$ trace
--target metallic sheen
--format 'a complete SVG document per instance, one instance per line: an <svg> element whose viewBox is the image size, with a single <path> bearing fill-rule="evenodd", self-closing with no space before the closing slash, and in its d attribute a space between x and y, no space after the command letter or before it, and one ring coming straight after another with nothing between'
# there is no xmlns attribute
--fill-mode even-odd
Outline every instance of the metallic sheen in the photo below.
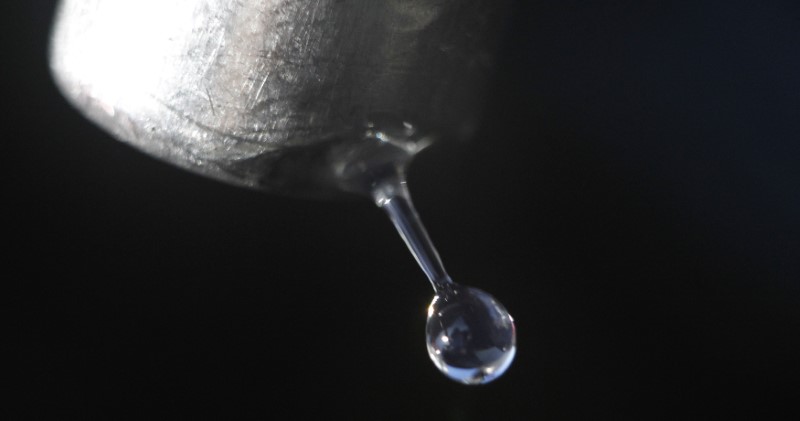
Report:
<svg viewBox="0 0 800 421"><path fill-rule="evenodd" d="M491 54L502 2L490 0L62 0L52 35L51 65L56 82L67 98L80 110L119 139L166 161L230 183L272 191L313 196L333 191L331 145L359 141L366 129L380 125L413 127L417 138L464 138L475 128L484 79L492 63Z"/></svg>

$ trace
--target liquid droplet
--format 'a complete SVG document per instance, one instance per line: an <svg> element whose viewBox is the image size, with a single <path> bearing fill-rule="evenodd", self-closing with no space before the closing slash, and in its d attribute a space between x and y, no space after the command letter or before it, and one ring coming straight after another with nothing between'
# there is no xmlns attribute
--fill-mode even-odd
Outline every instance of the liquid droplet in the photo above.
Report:
<svg viewBox="0 0 800 421"><path fill-rule="evenodd" d="M503 374L511 364L516 351L516 341L515 328L512 317L500 303L487 293L475 288L449 283L441 286L428 309L428 317L426 329L426 339L429 356L439 370L453 380L467 384L482 384L490 382Z"/></svg>
<svg viewBox="0 0 800 421"><path fill-rule="evenodd" d="M465 384L485 384L501 376L510 367L516 352L516 332L512 317L499 302L486 292L452 282L412 203L406 184L405 169L413 155L427 144L423 135L420 142L411 142L417 133L414 126L404 121L400 124L368 122L362 149L346 150L334 168L341 187L347 191L371 194L375 204L386 212L430 282L436 294L429 308L426 330L427 350L436 367L449 378Z"/></svg>

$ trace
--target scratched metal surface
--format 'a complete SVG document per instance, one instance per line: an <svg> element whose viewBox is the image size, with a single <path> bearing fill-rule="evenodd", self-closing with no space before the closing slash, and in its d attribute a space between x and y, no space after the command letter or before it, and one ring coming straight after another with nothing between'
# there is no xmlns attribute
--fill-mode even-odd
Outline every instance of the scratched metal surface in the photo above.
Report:
<svg viewBox="0 0 800 421"><path fill-rule="evenodd" d="M53 30L50 67L64 95L80 110L119 139L169 162L231 183L268 190L315 195L329 188L324 179L330 176L325 169L327 142L344 142L361 136L364 125L376 116L413 124L428 137L465 137L475 128L484 77L491 66L491 51L500 11L498 2L487 0L326 0L308 1L286 0L62 0Z"/></svg>

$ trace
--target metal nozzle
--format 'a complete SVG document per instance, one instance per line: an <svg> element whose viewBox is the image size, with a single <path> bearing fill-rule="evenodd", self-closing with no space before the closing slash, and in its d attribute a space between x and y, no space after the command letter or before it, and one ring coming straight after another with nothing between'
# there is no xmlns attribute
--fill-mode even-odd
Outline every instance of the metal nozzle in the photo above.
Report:
<svg viewBox="0 0 800 421"><path fill-rule="evenodd" d="M173 164L239 185L294 194L315 195L336 189L328 182L331 145L349 145L360 140L377 125L413 126L416 139L468 136L475 126L484 79L491 64L493 37L502 9L496 0L321 0L317 1L275 0L170 0L62 0L52 38L51 64L56 81L67 98L80 110L119 139Z"/></svg>

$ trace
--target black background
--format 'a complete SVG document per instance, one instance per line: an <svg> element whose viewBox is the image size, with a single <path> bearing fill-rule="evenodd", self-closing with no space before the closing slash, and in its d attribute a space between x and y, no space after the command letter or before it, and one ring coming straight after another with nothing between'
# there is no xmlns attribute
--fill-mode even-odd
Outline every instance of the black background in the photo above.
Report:
<svg viewBox="0 0 800 421"><path fill-rule="evenodd" d="M599 2L553 1L517 2L481 131L471 144L442 144L422 154L411 169L410 184L417 206L454 279L491 291L515 315L518 331L518 358L504 377L485 387L471 388L452 383L437 372L426 356L423 327L431 290L386 218L367 201L315 202L261 194L198 177L149 158L102 133L67 105L50 82L45 53L54 2L19 1L3 15L3 63L4 225L6 284L24 288L6 297L12 351L7 392L22 395L7 407L17 419L53 411L61 417L171 416L210 415L221 417L296 418L309 413L322 417L460 420L483 419L722 419L739 414L751 419L797 419L800 340L800 167L800 6L794 1Z"/></svg>

